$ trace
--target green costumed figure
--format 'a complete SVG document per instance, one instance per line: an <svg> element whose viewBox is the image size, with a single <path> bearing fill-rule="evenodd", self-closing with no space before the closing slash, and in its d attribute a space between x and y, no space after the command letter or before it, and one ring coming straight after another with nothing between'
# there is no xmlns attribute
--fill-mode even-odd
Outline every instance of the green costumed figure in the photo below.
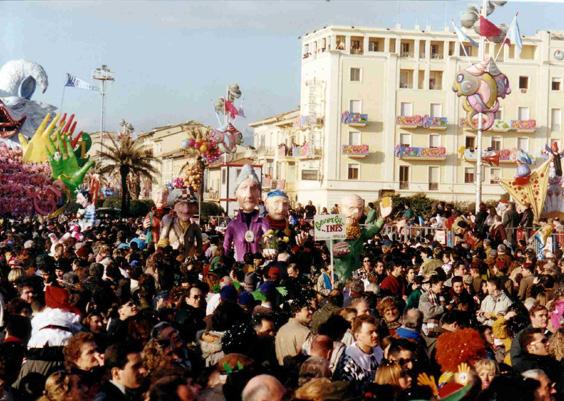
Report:
<svg viewBox="0 0 564 401"><path fill-rule="evenodd" d="M364 243L375 235L379 233L383 226L386 218L392 212L392 203L390 198L383 198L380 204L380 216L374 224L370 225L365 228L361 228L359 222L364 213L364 200L356 194L352 194L344 197L341 202L341 212L346 218L346 240L335 244L333 248L334 256L335 272L340 281L345 281L351 278L353 271L357 269L361 266L361 259Z"/></svg>

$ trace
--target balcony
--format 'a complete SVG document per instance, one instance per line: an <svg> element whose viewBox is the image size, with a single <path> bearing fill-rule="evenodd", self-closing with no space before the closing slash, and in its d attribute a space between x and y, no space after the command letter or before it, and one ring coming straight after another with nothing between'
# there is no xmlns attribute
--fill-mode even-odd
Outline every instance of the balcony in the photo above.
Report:
<svg viewBox="0 0 564 401"><path fill-rule="evenodd" d="M261 146L257 148L257 155L260 157L268 157L272 158L273 157L275 153L275 149L270 147Z"/></svg>
<svg viewBox="0 0 564 401"><path fill-rule="evenodd" d="M355 127L365 127L368 123L368 114L354 113L347 111L346 111L342 113L341 118L341 122L350 126Z"/></svg>
<svg viewBox="0 0 564 401"><path fill-rule="evenodd" d="M289 147L283 144L279 146L278 151L278 158L282 160L283 159L295 158L304 159L316 159L321 157L321 149L313 146L307 142L303 145L299 146L295 145L291 147Z"/></svg>
<svg viewBox="0 0 564 401"><path fill-rule="evenodd" d="M536 120L532 119L528 119L530 120L511 120L511 128L517 131L517 132L528 133L534 133L536 130Z"/></svg>
<svg viewBox="0 0 564 401"><path fill-rule="evenodd" d="M343 154L351 158L363 158L367 156L369 152L369 145L365 144L360 144L362 145L342 145L342 150Z"/></svg>
<svg viewBox="0 0 564 401"><path fill-rule="evenodd" d="M422 115L414 115L412 116L397 116L396 122L401 128L405 128L410 129L419 128L439 130L446 130L448 121L446 117L432 117L428 115L420 116Z"/></svg>
<svg viewBox="0 0 564 401"><path fill-rule="evenodd" d="M296 128L303 129L311 127L322 127L324 123L324 118L322 117L318 117L314 115L302 115L298 117L293 121L293 127Z"/></svg>
<svg viewBox="0 0 564 401"><path fill-rule="evenodd" d="M507 164L512 164L516 163L517 149L502 149L498 151L492 150L482 150L482 159L483 163L490 164L498 164L502 163ZM468 162L475 163L477 156L477 151L473 149L466 148L463 153L463 159Z"/></svg>
<svg viewBox="0 0 564 401"><path fill-rule="evenodd" d="M446 160L447 155L445 147L415 147L400 145L396 145L394 153L395 153L395 156L403 160L426 161L441 161Z"/></svg>
<svg viewBox="0 0 564 401"><path fill-rule="evenodd" d="M521 133L534 133L536 130L536 120L510 120L509 122L502 120L496 119L492 127L489 131L494 132L507 133L505 132L515 131ZM459 126L472 131L477 131L477 120L473 121L471 126L465 118L460 118Z"/></svg>

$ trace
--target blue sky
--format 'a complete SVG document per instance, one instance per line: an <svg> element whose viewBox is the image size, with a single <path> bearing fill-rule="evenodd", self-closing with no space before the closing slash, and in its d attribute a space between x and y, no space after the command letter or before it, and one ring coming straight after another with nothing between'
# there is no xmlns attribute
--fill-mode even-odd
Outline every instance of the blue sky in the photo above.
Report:
<svg viewBox="0 0 564 401"><path fill-rule="evenodd" d="M248 135L247 123L299 106L300 48L299 35L327 25L348 25L393 27L397 22L410 29L416 24L441 29L460 13L471 1L450 0L446 1L304 1L298 0L276 1L92 1L0 2L0 65L11 59L22 58L39 62L49 74L50 86L45 94L36 94L35 99L59 106L66 72L90 81L94 68L106 63L115 73L116 80L109 90L106 111L106 129L117 130L122 117L131 122L138 131L193 119L217 126L213 108L214 100L223 94L228 83L238 82L243 92L243 105L248 118L236 122L237 127ZM560 2L510 2L491 16L494 23L509 22L516 11L520 12L519 23L523 34L530 34L538 30L564 30L564 5ZM77 113L80 130L94 131L99 129L100 96L93 92L69 88L65 92L64 110Z"/></svg>

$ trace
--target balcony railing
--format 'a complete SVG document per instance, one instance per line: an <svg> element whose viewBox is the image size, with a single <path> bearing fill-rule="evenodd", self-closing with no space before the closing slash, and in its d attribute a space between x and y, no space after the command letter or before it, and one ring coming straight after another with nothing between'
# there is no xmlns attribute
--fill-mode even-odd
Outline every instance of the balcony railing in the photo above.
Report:
<svg viewBox="0 0 564 401"><path fill-rule="evenodd" d="M492 164L492 161L494 164L505 163L516 163L518 149L502 149L498 151L494 150L482 150L482 159L485 163ZM477 154L477 150L468 148L464 150L463 157L467 162L476 162Z"/></svg>
<svg viewBox="0 0 564 401"><path fill-rule="evenodd" d="M396 157L398 157L403 160L412 160L441 161L446 159L447 155L446 148L444 147L414 147L401 145L397 145L394 152Z"/></svg>
<svg viewBox="0 0 564 401"><path fill-rule="evenodd" d="M511 128L517 131L518 132L523 132L532 133L536 131L536 120L530 119L528 120L512 120L511 123Z"/></svg>
<svg viewBox="0 0 564 401"><path fill-rule="evenodd" d="M302 115L298 117L293 121L293 126L296 128L305 128L317 126L319 127L324 125L324 118L322 117L318 117L314 115Z"/></svg>
<svg viewBox="0 0 564 401"><path fill-rule="evenodd" d="M369 145L365 144L360 144L362 145L344 145L342 146L342 150L343 154L352 158L363 158L367 156L369 152Z"/></svg>
<svg viewBox="0 0 564 401"><path fill-rule="evenodd" d="M489 131L494 132L507 132L514 131L524 133L534 133L536 130L536 120L531 119L529 120L511 120L508 122L500 119L496 119L492 127ZM465 118L461 118L459 122L459 126L473 131L477 130L477 120L473 121L471 126Z"/></svg>
<svg viewBox="0 0 564 401"><path fill-rule="evenodd" d="M367 125L368 123L368 114L354 113L347 111L346 111L342 113L341 118L341 122L350 126L354 126L363 127Z"/></svg>
<svg viewBox="0 0 564 401"><path fill-rule="evenodd" d="M303 144L305 145L298 146L296 145L291 147L284 145L280 145L278 149L278 156L280 159L287 158L313 159L321 157L321 148L315 147L307 143Z"/></svg>
<svg viewBox="0 0 564 401"><path fill-rule="evenodd" d="M270 147L264 147L262 146L257 148L257 155L262 156L274 156L275 152L275 149Z"/></svg>
<svg viewBox="0 0 564 401"><path fill-rule="evenodd" d="M432 117L428 115L415 115L411 116L397 116L396 123L402 128L420 128L440 130L446 130L447 128L448 121L447 117Z"/></svg>

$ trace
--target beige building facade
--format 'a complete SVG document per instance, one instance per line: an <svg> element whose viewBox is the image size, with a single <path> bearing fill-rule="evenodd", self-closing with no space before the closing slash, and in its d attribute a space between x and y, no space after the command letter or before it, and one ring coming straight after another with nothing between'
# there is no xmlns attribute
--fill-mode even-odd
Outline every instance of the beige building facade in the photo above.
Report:
<svg viewBox="0 0 564 401"><path fill-rule="evenodd" d="M270 174L274 180L284 180L286 188L300 203L312 199L317 206L329 206L338 202L344 194L354 192L370 200L376 199L383 190L393 190L402 196L422 192L433 198L451 201L473 201L475 197L475 153L470 152L477 146L476 132L465 125L461 99L451 90L457 72L478 61L478 49L464 43L464 50L453 32L424 29L376 28L331 26L302 36L300 109L253 123L255 147L265 175ZM515 176L514 154L517 149L525 150L540 161L540 149L554 141L563 144L562 111L564 107L564 34L541 31L523 39L524 46L520 55L513 45L502 48L496 64L509 79L512 93L501 101L494 128L483 135L483 149L490 147L500 152L500 166L485 166L483 172L483 199L497 199L504 192L497 182L499 178ZM499 45L487 44L486 53L494 57L499 51Z"/></svg>

